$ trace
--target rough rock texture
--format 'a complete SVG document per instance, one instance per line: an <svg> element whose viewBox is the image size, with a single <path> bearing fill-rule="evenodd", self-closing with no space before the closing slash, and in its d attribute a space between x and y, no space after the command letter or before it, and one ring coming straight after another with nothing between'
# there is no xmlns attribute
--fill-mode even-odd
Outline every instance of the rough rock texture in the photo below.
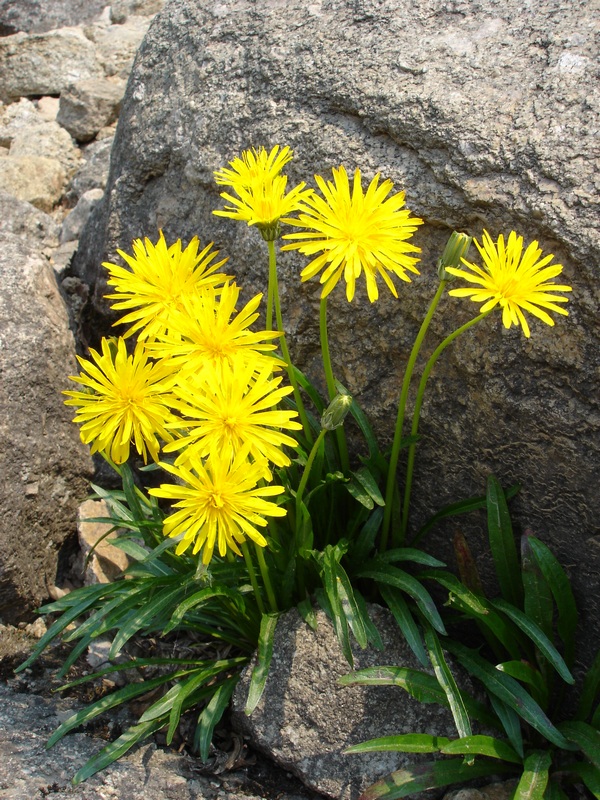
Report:
<svg viewBox="0 0 600 800"><path fill-rule="evenodd" d="M451 714L440 706L420 704L398 687L338 686L337 679L351 670L343 655L330 622L322 610L317 612L318 630L312 631L293 609L279 619L275 635L273 657L263 696L255 711L249 717L244 714L252 664L245 672L235 692L233 702L233 722L251 741L283 767L293 772L310 788L333 797L353 800L368 786L390 772L420 759L413 754L375 753L360 755L343 755L343 749L368 739L393 734L418 732L451 737L455 732ZM422 669L401 636L390 612L372 605L369 610L385 646L384 651L354 649L355 669L388 664Z"/></svg>
<svg viewBox="0 0 600 800"><path fill-rule="evenodd" d="M66 177L63 167L57 159L38 156L9 157L0 159L0 189L9 193L19 200L26 201L42 211L50 212L62 196L66 182Z"/></svg>
<svg viewBox="0 0 600 800"><path fill-rule="evenodd" d="M15 234L5 233L0 258L3 291L0 297L0 441L0 619L11 622L21 619L48 597L48 589L55 581L58 550L66 538L74 532L77 507L87 491L87 479L91 474L91 460L59 392L76 369L73 337L69 330L64 303L58 291L52 270L45 258L38 254L39 246L26 244Z"/></svg>
<svg viewBox="0 0 600 800"><path fill-rule="evenodd" d="M69 132L62 127L55 121L46 121L38 126L19 131L13 138L10 148L10 157L37 156L55 159L61 164L68 178L76 171L81 156L73 141Z"/></svg>
<svg viewBox="0 0 600 800"><path fill-rule="evenodd" d="M574 287L567 318L560 318L555 328L535 323L530 341L517 330L504 331L498 313L453 345L436 368L423 412L413 514L415 526L445 503L482 492L486 475L494 471L505 485L522 480L525 488L515 506L521 518L569 565L588 620L598 629L600 538L598 531L599 416L596 378L600 355L598 344L598 96L595 88L599 18L588 3L507 2L328 0L313 2L172 0L153 24L138 55L124 101L104 205L90 220L77 255L76 273L95 286L96 309L105 290L99 264L140 235L156 236L160 227L170 239L198 235L223 247L247 294L266 288L266 254L255 230L211 215L220 202L211 174L247 146L290 144L297 155L289 170L291 183L338 165L360 166L367 178L379 171L407 193L407 206L426 221L415 240L423 249L420 279L401 287L398 301L387 295L371 307L362 288L354 304L347 305L340 286L332 295L329 312L332 356L337 374L370 413L379 432L390 440L396 399L407 354L436 285L434 264L450 231L458 227L480 237L484 227L495 236L514 228L565 264L564 279ZM299 289L297 274L306 261L292 253L280 257L282 300L292 356L301 367L318 379L318 287L313 283ZM477 311L472 301L447 298L433 322L429 347ZM484 559L483 520L473 522L473 548ZM441 531L439 542L451 541L452 526Z"/></svg>
<svg viewBox="0 0 600 800"><path fill-rule="evenodd" d="M81 550L81 556L82 568L85 564L84 584L105 583L113 581L120 576L129 564L129 559L125 552L111 544L111 540L115 538L116 533L109 533L113 526L107 523L94 522L94 518L104 518L110 515L106 503L102 500L85 500L78 509L78 534ZM90 558L92 546L94 551Z"/></svg>
<svg viewBox="0 0 600 800"><path fill-rule="evenodd" d="M60 237L61 244L79 239L80 234L91 212L101 199L103 195L103 189L97 188L85 192L79 199L76 205L63 221Z"/></svg>
<svg viewBox="0 0 600 800"><path fill-rule="evenodd" d="M21 31L35 33L47 32L53 29L80 24L91 21L100 14L106 4L105 0L0 0L0 35L4 36Z"/></svg>
<svg viewBox="0 0 600 800"><path fill-rule="evenodd" d="M3 238L6 234L14 234L24 241L48 246L57 244L60 231L59 227L52 217L36 208L28 202L18 200L12 195L0 189L0 234Z"/></svg>
<svg viewBox="0 0 600 800"><path fill-rule="evenodd" d="M87 79L69 87L61 93L58 121L78 142L87 142L93 139L102 128L113 123L117 119L120 108L125 85L122 80L110 81L106 79Z"/></svg>
<svg viewBox="0 0 600 800"><path fill-rule="evenodd" d="M79 28L64 28L35 35L19 33L0 39L0 73L3 77L0 93L0 98L4 101L26 96L58 94L71 83L83 79L102 76L103 71L97 57L95 48Z"/></svg>

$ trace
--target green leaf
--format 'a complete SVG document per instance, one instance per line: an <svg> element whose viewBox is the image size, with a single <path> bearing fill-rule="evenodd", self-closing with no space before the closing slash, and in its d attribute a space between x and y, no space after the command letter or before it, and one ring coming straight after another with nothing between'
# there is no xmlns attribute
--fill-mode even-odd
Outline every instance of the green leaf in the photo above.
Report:
<svg viewBox="0 0 600 800"><path fill-rule="evenodd" d="M165 721L161 719L135 725L127 730L116 740L105 747L85 764L73 777L72 785L77 785L108 766L130 750L134 745L148 737L161 728Z"/></svg>
<svg viewBox="0 0 600 800"><path fill-rule="evenodd" d="M383 641L375 625L369 615L366 602L361 593L356 590L355 589L354 594L356 602L359 608L369 644L378 650L383 651L385 648Z"/></svg>
<svg viewBox="0 0 600 800"><path fill-rule="evenodd" d="M356 471L352 473L352 474L363 487L374 503L382 507L385 505L385 501L380 491L375 478L367 466L363 465Z"/></svg>
<svg viewBox="0 0 600 800"><path fill-rule="evenodd" d="M194 739L194 749L200 753L200 757L204 763L207 761L211 742L215 728L228 705L234 690L239 680L240 675L236 674L228 679L217 688L208 704L200 715L199 720Z"/></svg>
<svg viewBox="0 0 600 800"><path fill-rule="evenodd" d="M577 710L576 719L587 719L590 715L594 706L595 701L600 693L600 650L599 650L591 666L586 673L583 683Z"/></svg>
<svg viewBox="0 0 600 800"><path fill-rule="evenodd" d="M591 793L599 800L600 800L600 770L588 763L582 762L576 762L565 767L565 771L571 772L581 778Z"/></svg>
<svg viewBox="0 0 600 800"><path fill-rule="evenodd" d="M105 594L110 593L111 585L104 584L95 586L85 587L70 593L72 607L53 623L39 641L29 658L18 667L14 672L19 673L31 665L52 640L58 636L69 625L86 611Z"/></svg>
<svg viewBox="0 0 600 800"><path fill-rule="evenodd" d="M385 602L395 619L409 646L420 664L424 667L428 667L428 661L422 638L422 634L419 627L409 609L400 591L394 587L381 584L379 590L382 598Z"/></svg>
<svg viewBox="0 0 600 800"><path fill-rule="evenodd" d="M317 618L315 610L309 597L308 597L297 604L297 609L301 616L312 630L317 630L318 626Z"/></svg>
<svg viewBox="0 0 600 800"><path fill-rule="evenodd" d="M574 661L575 653L575 632L578 620L578 611L568 576L549 548L537 538L529 535L528 543L539 568L547 582L554 597L558 613L557 629L565 648L565 661L571 667Z"/></svg>
<svg viewBox="0 0 600 800"><path fill-rule="evenodd" d="M521 721L518 715L514 710L493 694L489 694L489 698L490 702L512 746L522 759L524 759L524 751L522 734L521 729Z"/></svg>
<svg viewBox="0 0 600 800"><path fill-rule="evenodd" d="M351 414L357 423L366 441L369 451L369 458L377 460L380 454L379 448L376 437L368 419L355 399L353 399L350 409ZM343 394L351 394L340 382L336 380L335 382L337 391Z"/></svg>
<svg viewBox="0 0 600 800"><path fill-rule="evenodd" d="M527 533L521 537L521 554L522 576L524 591L524 610L526 615L537 625L547 638L552 637L554 608L551 589L538 564L531 547L531 538Z"/></svg>
<svg viewBox="0 0 600 800"><path fill-rule="evenodd" d="M350 480L345 483L344 486L353 498L368 510L372 510L374 507L374 501L361 482L358 481L354 473L352 473Z"/></svg>
<svg viewBox="0 0 600 800"><path fill-rule="evenodd" d="M521 580L521 572L515 544L510 516L505 495L500 484L494 476L489 475L487 485L487 494L486 498L489 541L497 575L503 597L516 606L522 606L523 590Z"/></svg>
<svg viewBox="0 0 600 800"><path fill-rule="evenodd" d="M119 629L112 643L109 655L110 660L116 658L127 641L140 630L145 627L151 626L153 619L159 617L160 612L172 605L176 602L176 598L186 591L184 586L177 586L175 589L169 588L162 591L157 596L150 599L147 605L131 614L126 623L123 627Z"/></svg>
<svg viewBox="0 0 600 800"><path fill-rule="evenodd" d="M417 544L429 531L433 527L439 522L446 518L472 512L473 511L486 508L486 498L481 496L477 496L450 504L444 507L429 519L418 532L412 541L413 546ZM515 484L507 489L505 493L506 498L510 499L516 495L520 489L520 484Z"/></svg>
<svg viewBox="0 0 600 800"><path fill-rule="evenodd" d="M445 737L439 737L426 734L404 734L387 736L373 739L351 746L344 750L344 754L358 754L372 752L395 752L428 753L438 752L451 741Z"/></svg>
<svg viewBox="0 0 600 800"><path fill-rule="evenodd" d="M549 780L549 769L551 765L551 754L547 751L536 751L527 756L524 763L524 770L514 793L514 800L543 800L545 791Z"/></svg>
<svg viewBox="0 0 600 800"><path fill-rule="evenodd" d="M183 670L178 672L165 675L139 683L129 684L117 690L80 710L63 722L52 735L46 744L46 748L50 748L65 735L75 728L88 722L106 711L141 695L145 694L175 678L185 676L189 671Z"/></svg>
<svg viewBox="0 0 600 800"><path fill-rule="evenodd" d="M387 563L393 563L399 561L408 561L430 567L446 567L445 563L423 551L422 549L406 547L404 548L397 548L389 550L379 556L381 560Z"/></svg>
<svg viewBox="0 0 600 800"><path fill-rule="evenodd" d="M244 603L239 591L235 591L221 585L208 587L192 594L176 607L169 622L164 629L163 634L164 636L179 625L187 613L197 606L202 604L217 597L224 597L231 601L241 612L244 607Z"/></svg>
<svg viewBox="0 0 600 800"><path fill-rule="evenodd" d="M504 600L496 600L491 602L495 608L501 611L525 633L531 640L542 654L554 668L565 682L573 685L575 681L563 659L552 643L538 626L534 623L522 612Z"/></svg>
<svg viewBox="0 0 600 800"><path fill-rule="evenodd" d="M433 600L428 592L419 581L404 571L378 560L372 560L356 573L358 577L364 577L373 579L379 584L385 584L397 587L411 596L425 617L439 633L446 634L446 630Z"/></svg>
<svg viewBox="0 0 600 800"><path fill-rule="evenodd" d="M411 794L467 781L477 778L513 771L511 767L502 763L480 761L470 765L466 765L462 759L429 762L411 766L393 773L369 787L358 800L396 800Z"/></svg>
<svg viewBox="0 0 600 800"><path fill-rule="evenodd" d="M568 750L573 748L567 740L551 722L541 708L517 681L499 671L474 651L450 639L446 643L447 649L457 657L462 665L475 677L481 681L489 691L518 713L520 717L527 722L550 741L560 747Z"/></svg>
<svg viewBox="0 0 600 800"><path fill-rule="evenodd" d="M268 675L273 652L274 637L279 614L262 614L257 653L257 662L252 672L245 710L246 715L250 715L254 710L258 704L262 696Z"/></svg>
<svg viewBox="0 0 600 800"><path fill-rule="evenodd" d="M479 755L502 760L518 764L522 764L522 759L509 744L502 740L486 735L472 735L467 737L449 742L440 749L442 753L448 755Z"/></svg>
<svg viewBox="0 0 600 800"><path fill-rule="evenodd" d="M323 552L321 558L323 583L331 611L332 623L343 653L350 666L353 667L353 658L348 629L348 618L345 612L351 613L350 609L343 607L343 598L339 593L339 588L343 588L338 580L337 568L338 564L338 558L334 547L328 545Z"/></svg>
<svg viewBox="0 0 600 800"><path fill-rule="evenodd" d="M568 796L562 789L558 781L553 779L551 773L549 781L546 788L544 796L544 800L569 800Z"/></svg>
<svg viewBox="0 0 600 800"><path fill-rule="evenodd" d="M468 714L460 691L444 657L443 651L435 632L427 625L424 634L429 656L438 682L444 691L460 738L470 737L472 732Z"/></svg>
<svg viewBox="0 0 600 800"><path fill-rule="evenodd" d="M496 665L497 670L509 675L522 683L526 683L532 688L534 697L542 707L546 707L548 690L539 671L527 663L515 660L500 663Z"/></svg>
<svg viewBox="0 0 600 800"><path fill-rule="evenodd" d="M342 676L338 680L339 685L350 685L354 684L367 685L396 685L404 689L413 697L422 703L437 703L443 706L448 707L447 697L434 676L421 671L403 667L391 666L379 666L364 669Z"/></svg>
<svg viewBox="0 0 600 800"><path fill-rule="evenodd" d="M558 724L558 728L568 739L576 744L595 767L600 771L600 732L595 728L582 721L571 721Z"/></svg>
<svg viewBox="0 0 600 800"><path fill-rule="evenodd" d="M341 604L342 610L355 637L357 642L362 649L366 648L368 644L368 638L363 613L357 602L349 578L340 563L334 563L337 593Z"/></svg>
<svg viewBox="0 0 600 800"><path fill-rule="evenodd" d="M375 540L383 519L383 510L378 507L370 515L362 527L359 534L353 542L349 553L349 557L352 563L361 565L366 561L373 550Z"/></svg>

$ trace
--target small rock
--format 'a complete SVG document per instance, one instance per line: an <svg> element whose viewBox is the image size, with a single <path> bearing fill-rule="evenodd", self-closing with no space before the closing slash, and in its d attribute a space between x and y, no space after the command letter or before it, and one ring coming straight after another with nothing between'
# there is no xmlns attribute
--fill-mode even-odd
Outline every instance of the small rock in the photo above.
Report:
<svg viewBox="0 0 600 800"><path fill-rule="evenodd" d="M102 69L96 55L96 47L76 28L63 28L46 33L29 35L20 33L0 38L0 73L3 77L0 93L3 100L40 95L58 95L70 84L82 79L102 76Z"/></svg>
<svg viewBox="0 0 600 800"><path fill-rule="evenodd" d="M80 505L78 513L78 535L83 556L85 560L94 547L93 554L88 561L84 576L85 585L96 583L107 583L116 579L129 566L129 559L124 552L110 543L117 536L116 531L106 536L113 526L108 523L93 522L92 518L107 517L111 514L104 500L87 500Z"/></svg>
<svg viewBox="0 0 600 800"><path fill-rule="evenodd" d="M31 203L15 199L14 195L0 189L0 235L15 234L24 240L37 240L41 246L48 247L57 246L59 233L59 227L52 217L36 208Z"/></svg>
<svg viewBox="0 0 600 800"><path fill-rule="evenodd" d="M97 55L104 68L106 76L115 76L125 79L129 76L135 55L145 35L152 20L152 17L131 17L125 23L108 27L96 26L89 32L97 48Z"/></svg>
<svg viewBox="0 0 600 800"><path fill-rule="evenodd" d="M463 788L448 792L444 795L443 800L510 800L515 789L516 781L512 781L498 782L477 788Z"/></svg>
<svg viewBox="0 0 600 800"><path fill-rule="evenodd" d="M57 278L62 276L70 265L72 259L78 248L78 239L77 239L60 244L58 247L52 249L49 258Z"/></svg>
<svg viewBox="0 0 600 800"><path fill-rule="evenodd" d="M55 121L45 121L38 125L25 127L17 132L14 137L10 149L10 157L35 156L56 159L62 166L67 177L72 176L76 171L81 155L68 132Z"/></svg>
<svg viewBox="0 0 600 800"><path fill-rule="evenodd" d="M21 98L18 102L12 103L2 109L0 116L0 145L10 148L12 142L16 135L31 128L42 124L46 121L43 116L33 102L25 98Z"/></svg>
<svg viewBox="0 0 600 800"><path fill-rule="evenodd" d="M83 162L73 177L70 190L67 196L71 203L76 202L83 194L92 189L105 189L109 170L111 150L114 136L99 141L93 142L84 148L82 152Z"/></svg>
<svg viewBox="0 0 600 800"><path fill-rule="evenodd" d="M151 16L161 11L164 6L165 0L116 0L111 4L110 15L110 19L113 24L124 24L130 15L145 16Z"/></svg>
<svg viewBox="0 0 600 800"><path fill-rule="evenodd" d="M75 207L66 217L63 222L60 238L61 244L77 240L92 210L103 197L103 189L96 188L88 190L79 199Z"/></svg>
<svg viewBox="0 0 600 800"><path fill-rule="evenodd" d="M77 141L84 143L93 139L100 130L116 121L120 109L126 81L119 79L110 80L102 78L91 78L79 82L68 87L61 93L58 121Z"/></svg>
<svg viewBox="0 0 600 800"><path fill-rule="evenodd" d="M0 159L0 188L19 199L29 202L37 208L47 212L51 211L62 196L66 181L65 170L57 159L29 155L17 158L10 156L6 158Z"/></svg>
<svg viewBox="0 0 600 800"><path fill-rule="evenodd" d="M30 636L34 638L39 640L45 635L47 631L47 627L43 619L39 617L32 623L28 624L25 628L25 632Z"/></svg>
<svg viewBox="0 0 600 800"><path fill-rule="evenodd" d="M39 113L46 121L56 121L59 108L59 97L45 96L38 99L36 106Z"/></svg>

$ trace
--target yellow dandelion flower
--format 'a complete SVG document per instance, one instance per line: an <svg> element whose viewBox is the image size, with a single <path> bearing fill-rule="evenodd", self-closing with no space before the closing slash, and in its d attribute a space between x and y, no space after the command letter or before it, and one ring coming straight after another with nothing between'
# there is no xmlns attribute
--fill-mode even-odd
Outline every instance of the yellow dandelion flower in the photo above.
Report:
<svg viewBox="0 0 600 800"><path fill-rule="evenodd" d="M128 459L132 439L138 453L147 461L147 452L156 462L159 452L159 437L165 441L172 441L173 435L164 427L175 419L166 404L166 397L170 388L168 374L162 365L149 362L142 346L138 345L132 355L128 355L124 339L120 337L115 345L102 339L102 355L91 348L92 361L77 357L84 372L70 378L84 387L84 391L63 391L71 399L65 400L66 405L78 407L74 421L81 424L81 439L86 444L91 444L91 452L104 451L116 465L123 463Z"/></svg>
<svg viewBox="0 0 600 800"><path fill-rule="evenodd" d="M285 510L264 498L283 493L283 486L258 486L265 472L260 462L251 463L247 458L247 451L241 451L233 461L216 450L204 463L199 459L193 460L189 466L172 466L168 464L160 464L163 468L177 477L185 484L163 484L158 488L148 490L152 495L178 501L173 504L177 510L164 520L163 533L170 537L182 537L176 548L176 553L181 554L193 544L193 555L202 550L202 562L208 565L216 545L220 556L225 556L228 549L241 556L239 545L248 538L263 548L268 543L258 529L267 526L266 516L285 516Z"/></svg>
<svg viewBox="0 0 600 800"><path fill-rule="evenodd" d="M315 179L323 197L316 194L305 201L298 219L285 219L286 223L305 229L305 232L287 234L282 238L298 241L284 246L283 250L298 250L307 257L318 254L301 273L302 282L308 280L324 269L320 282L324 285L321 297L327 297L343 275L346 282L346 294L349 302L354 298L357 278L364 272L369 300L373 303L379 296L377 277L381 277L396 298L397 291L388 272L409 283L407 270L419 275L415 265L419 259L407 254L421 251L407 241L422 222L420 218L410 217L410 211L404 208L405 192L396 193L388 197L394 185L389 179L379 183L378 173L363 194L360 169L355 170L352 191L345 167L333 168L333 182L316 175Z"/></svg>
<svg viewBox="0 0 600 800"><path fill-rule="evenodd" d="M269 153L264 148L243 151L241 156L230 162L231 169L224 168L214 173L217 184L231 187L237 196L224 192L220 196L229 203L223 210L214 210L215 215L241 220L258 227L265 238L274 240L278 234L278 223L281 217L299 210L302 201L310 197L313 190L306 190L303 181L286 194L287 177L280 174L281 170L292 158L291 150L287 146L280 150L276 145Z"/></svg>
<svg viewBox="0 0 600 800"><path fill-rule="evenodd" d="M257 310L263 295L259 293L247 303L241 311L235 314L240 292L238 285L227 283L219 291L210 288L194 296L182 300L183 311L171 313L169 333L159 337L160 341L147 344L148 352L167 361L173 370L180 370L180 377L184 378L191 373L201 374L206 369L217 370L226 362L231 366L241 360L252 361L258 369L270 364L272 370L286 363L272 354L277 346L268 342L280 336L278 331L262 331L254 332L248 329L260 317Z"/></svg>
<svg viewBox="0 0 600 800"><path fill-rule="evenodd" d="M552 327L555 323L548 311L567 316L568 312L558 304L568 302L568 298L560 296L555 292L571 292L571 286L555 284L552 280L562 272L563 266L559 264L550 264L554 255L543 256L537 241L533 241L523 253L523 237L511 231L506 244L503 235L499 235L497 242L493 242L488 232L484 230L481 244L475 242L483 260L483 268L462 259L463 263L470 271L454 268L446 268L449 273L475 285L471 287L451 289L448 294L459 297L470 297L474 302L483 303L480 312L484 314L500 304L504 327L509 328L513 325L520 325L526 337L530 337L530 330L523 311L527 311Z"/></svg>
<svg viewBox="0 0 600 800"><path fill-rule="evenodd" d="M115 293L107 295L108 299L118 301L111 305L117 310L133 309L116 323L131 324L124 336L139 332L139 338L150 339L165 332L170 326L170 317L173 311L181 310L183 298L192 296L202 289L222 283L231 277L216 271L226 262L226 258L213 263L218 254L211 242L199 252L200 243L197 237L193 238L185 249L180 240L168 247L162 231L155 246L149 239L133 241L133 257L122 251L117 251L129 266L129 269L107 262L103 264L109 272L108 284L116 289Z"/></svg>
<svg viewBox="0 0 600 800"><path fill-rule="evenodd" d="M185 418L175 427L187 429L187 433L167 445L165 452L184 450L176 459L176 464L186 463L190 458L205 457L214 452L222 453L230 459L246 447L253 460L268 460L278 466L287 466L292 462L282 449L286 445L293 448L297 446L296 441L281 430L299 430L302 426L294 420L298 412L276 409L279 402L293 390L288 386L280 386L282 377L273 378L270 366L264 367L257 372L253 363L243 363L232 367L224 366L217 376L205 371L202 376L190 376L189 380L173 388L172 407L179 410Z"/></svg>

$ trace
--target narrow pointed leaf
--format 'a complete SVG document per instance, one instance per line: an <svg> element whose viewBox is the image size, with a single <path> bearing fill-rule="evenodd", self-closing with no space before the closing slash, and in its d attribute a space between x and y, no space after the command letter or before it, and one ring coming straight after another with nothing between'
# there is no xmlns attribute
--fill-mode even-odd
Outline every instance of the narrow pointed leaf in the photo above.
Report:
<svg viewBox="0 0 600 800"><path fill-rule="evenodd" d="M438 632L445 635L445 628L434 602L430 595L419 581L404 571L383 562L369 561L366 566L358 571L357 576L371 578L377 582L397 587L411 596L425 617Z"/></svg>
<svg viewBox="0 0 600 800"><path fill-rule="evenodd" d="M262 696L268 675L273 652L274 638L276 626L278 618L278 614L263 614L261 620L257 654L257 662L252 672L245 710L246 715L250 715L259 702Z"/></svg>
<svg viewBox="0 0 600 800"><path fill-rule="evenodd" d="M380 555L381 560L387 563L394 563L398 561L408 561L430 567L446 567L445 563L423 551L417 548L406 547L391 549Z"/></svg>
<svg viewBox="0 0 600 800"><path fill-rule="evenodd" d="M503 600L492 601L492 605L505 614L532 640L538 649L554 668L565 682L572 685L575 681L564 660L552 643L539 627L528 618L528 616L510 604Z"/></svg>
<svg viewBox="0 0 600 800"><path fill-rule="evenodd" d="M438 682L444 691L460 738L470 737L472 732L468 714L460 691L444 657L443 651L435 632L426 625L424 634L429 656Z"/></svg>
<svg viewBox="0 0 600 800"><path fill-rule="evenodd" d="M521 571L516 549L510 516L502 487L494 476L488 476L486 497L489 541L498 579L503 597L517 606L521 606L523 594L521 579Z"/></svg>
<svg viewBox="0 0 600 800"><path fill-rule="evenodd" d="M566 771L573 773L580 777L583 781L585 785L597 800L600 800L600 770L588 763L584 762L575 762L577 763L567 765Z"/></svg>
<svg viewBox="0 0 600 800"><path fill-rule="evenodd" d="M561 732L571 741L578 745L578 746L595 767L600 771L600 731L584 722L580 721L563 722L558 726Z"/></svg>
<svg viewBox="0 0 600 800"><path fill-rule="evenodd" d="M369 496L378 506L385 506L385 501L380 491L375 478L367 467L363 465L356 472L352 473L360 484L362 485Z"/></svg>
<svg viewBox="0 0 600 800"><path fill-rule="evenodd" d="M519 683L509 676L500 672L493 666L474 651L449 639L446 643L447 649L457 657L460 662L471 674L482 682L488 690L516 711L527 722L550 741L560 747L568 750L574 748L552 723L540 707Z"/></svg>
<svg viewBox="0 0 600 800"><path fill-rule="evenodd" d="M554 598L558 612L557 627L558 632L564 644L565 660L571 668L575 655L575 632L578 620L577 606L568 576L556 558L547 546L537 538L529 535L528 543L539 568L547 581Z"/></svg>
<svg viewBox="0 0 600 800"><path fill-rule="evenodd" d="M363 619L363 616L355 598L353 589L346 573L341 565L335 563L336 587L342 610L355 637L357 642L362 649L366 649L368 642L367 633Z"/></svg>
<svg viewBox="0 0 600 800"><path fill-rule="evenodd" d="M164 726L164 720L160 719L135 725L126 730L119 738L105 747L85 764L74 776L72 783L77 785L117 760L139 742L145 739Z"/></svg>
<svg viewBox="0 0 600 800"><path fill-rule="evenodd" d="M176 598L185 592L185 587L178 586L174 589L169 589L165 590L150 600L146 605L131 616L123 627L119 629L111 646L109 654L109 658L113 659L117 657L125 643L143 627L147 625L153 618L158 617L162 610L171 606L176 602Z"/></svg>
<svg viewBox="0 0 600 800"><path fill-rule="evenodd" d="M453 547L461 581L470 591L477 595L484 596L485 594L476 564L464 535L461 531L457 531L454 535L453 540Z"/></svg>
<svg viewBox="0 0 600 800"><path fill-rule="evenodd" d="M551 754L547 751L536 751L525 758L523 773L516 788L514 795L514 800L544 800L544 796L549 778L549 769L551 765Z"/></svg>
<svg viewBox="0 0 600 800"><path fill-rule="evenodd" d="M489 699L493 709L501 723L510 743L514 749L523 760L524 752L523 741L520 718L514 709L505 704L504 702L494 695L490 694Z"/></svg>
<svg viewBox="0 0 600 800"><path fill-rule="evenodd" d="M442 748L450 743L449 738L433 736L428 734L406 734L402 735L393 735L369 740L352 746L344 750L344 754L357 754L371 752L395 752L428 753L439 752Z"/></svg>
<svg viewBox="0 0 600 800"><path fill-rule="evenodd" d="M523 608L527 617L533 621L548 638L552 637L554 606L552 592L548 582L542 572L532 551L531 544L531 537L526 534L521 537L521 553L522 575L524 594L524 604Z"/></svg>
<svg viewBox="0 0 600 800"><path fill-rule="evenodd" d="M404 599L401 592L394 587L380 584L379 589L381 595L395 619L407 642L418 661L424 667L428 667L428 661L420 629L409 609L407 604Z"/></svg>
<svg viewBox="0 0 600 800"><path fill-rule="evenodd" d="M522 764L522 759L514 750L510 745L503 741L487 735L474 735L449 742L441 748L441 752L446 755L480 755L498 759L518 764Z"/></svg>
<svg viewBox="0 0 600 800"><path fill-rule="evenodd" d="M462 759L438 761L415 765L392 773L382 780L369 787L358 800L396 800L405 796L458 783L466 782L476 778L509 772L513 769L503 763L478 761L472 765L466 765Z"/></svg>
<svg viewBox="0 0 600 800"><path fill-rule="evenodd" d="M200 716L194 740L195 748L199 753L202 761L206 762L208 758L209 750L215 727L221 719L224 712L227 707L239 680L239 674L231 677L217 688L208 704L202 712Z"/></svg>
<svg viewBox="0 0 600 800"><path fill-rule="evenodd" d="M576 718L584 720L588 718L592 712L596 700L600 694L600 650L599 650L591 666L588 670L585 676L579 701Z"/></svg>

